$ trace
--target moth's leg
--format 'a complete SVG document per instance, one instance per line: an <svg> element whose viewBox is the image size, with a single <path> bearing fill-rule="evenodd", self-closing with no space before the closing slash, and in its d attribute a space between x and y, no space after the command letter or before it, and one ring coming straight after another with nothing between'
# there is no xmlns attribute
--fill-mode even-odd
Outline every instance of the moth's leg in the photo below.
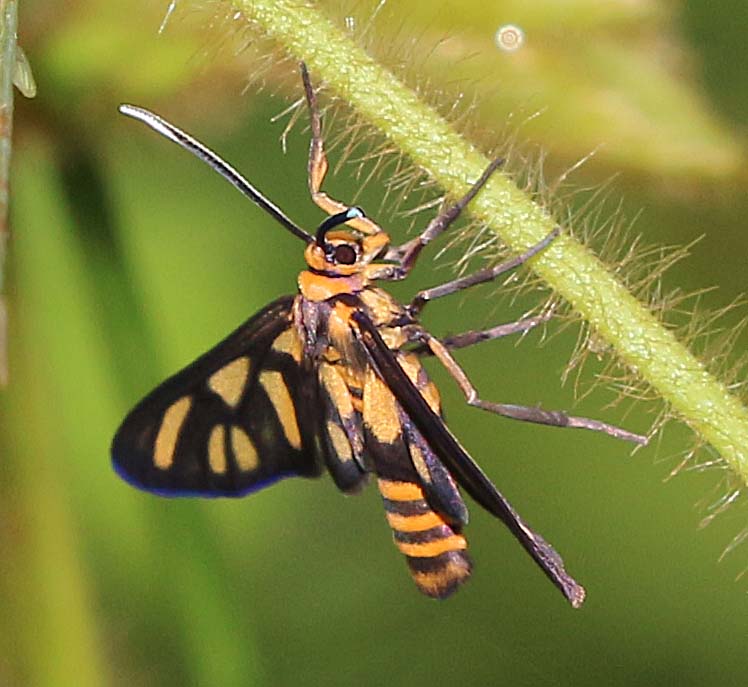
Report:
<svg viewBox="0 0 748 687"><path fill-rule="evenodd" d="M472 330L440 339L442 345L451 350L468 347L482 342L516 334L522 334L551 319L554 311L550 310L540 315L524 318L514 322L506 323L482 330ZM433 353L426 343L422 343L413 350L420 355L432 355Z"/></svg>
<svg viewBox="0 0 748 687"><path fill-rule="evenodd" d="M321 188L329 166L323 143L321 117L315 92L312 85L306 65L302 61L300 68L305 95L310 117L311 138L308 165L308 184L310 193L313 200L320 208L330 215L346 211L350 207L343 203L328 196ZM348 221L347 224L367 235L381 233L382 229L378 225L368 218L363 217Z"/></svg>
<svg viewBox="0 0 748 687"><path fill-rule="evenodd" d="M475 387L444 344L424 330L420 330L420 338L438 359L456 382L463 393L468 404L500 415L523 421L554 426L578 428L602 432L616 438L634 442L643 445L647 444L647 438L612 425L588 418L571 416L561 411L550 411L535 407L488 402L481 399Z"/></svg>
<svg viewBox="0 0 748 687"><path fill-rule="evenodd" d="M475 272L420 292L416 295L408 307L409 314L414 317L418 315L429 301L453 294L476 285L494 280L501 275L518 267L547 247L560 233L558 226L543 239L518 256L496 266L484 268Z"/></svg>
<svg viewBox="0 0 748 687"><path fill-rule="evenodd" d="M419 255L423 248L440 235L458 218L464 208L468 205L487 182L495 170L505 162L501 157L492 161L464 196L450 206L446 208L431 220L423 232L418 236L402 245L391 248L385 256L385 260L397 261L399 267L396 278L404 278L414 266Z"/></svg>

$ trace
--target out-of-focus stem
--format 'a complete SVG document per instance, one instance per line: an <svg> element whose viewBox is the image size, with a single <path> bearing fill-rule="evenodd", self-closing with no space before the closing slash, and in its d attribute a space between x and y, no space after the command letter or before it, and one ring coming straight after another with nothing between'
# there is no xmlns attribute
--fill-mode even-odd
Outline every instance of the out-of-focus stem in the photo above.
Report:
<svg viewBox="0 0 748 687"><path fill-rule="evenodd" d="M7 352L7 309L2 293L4 278L4 269L8 238L8 197L13 111L13 76L15 65L16 48L17 4L15 0L1 0L0 5L0 386L6 385L8 377Z"/></svg>

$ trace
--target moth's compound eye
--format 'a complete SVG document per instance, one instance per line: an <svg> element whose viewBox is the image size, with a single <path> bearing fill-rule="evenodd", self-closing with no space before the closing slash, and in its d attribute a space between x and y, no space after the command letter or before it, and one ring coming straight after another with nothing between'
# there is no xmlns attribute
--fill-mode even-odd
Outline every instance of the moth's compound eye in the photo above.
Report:
<svg viewBox="0 0 748 687"><path fill-rule="evenodd" d="M354 264L357 259L357 251L351 244L342 244L335 247L334 254L333 253L334 260L337 264L350 265Z"/></svg>

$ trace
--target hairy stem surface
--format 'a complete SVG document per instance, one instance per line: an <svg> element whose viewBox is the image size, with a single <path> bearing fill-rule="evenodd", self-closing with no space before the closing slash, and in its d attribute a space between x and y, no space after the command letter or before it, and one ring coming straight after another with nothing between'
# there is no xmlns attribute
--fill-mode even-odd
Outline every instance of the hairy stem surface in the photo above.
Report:
<svg viewBox="0 0 748 687"><path fill-rule="evenodd" d="M704 440L712 444L744 482L748 484L748 411L641 303L637 301L588 249L569 236L561 236L545 251L531 261L533 270L573 307L615 351L618 358L650 384ZM420 100L416 94L375 61L318 11L306 3L292 0L233 0L233 6L241 10L249 21L280 44L291 55L306 62L316 83L322 81L433 177L450 195L461 196L488 165L489 160L458 134L436 111ZM513 250L519 252L542 239L554 226L554 220L508 179L497 173L470 207L470 213L490 225Z"/></svg>

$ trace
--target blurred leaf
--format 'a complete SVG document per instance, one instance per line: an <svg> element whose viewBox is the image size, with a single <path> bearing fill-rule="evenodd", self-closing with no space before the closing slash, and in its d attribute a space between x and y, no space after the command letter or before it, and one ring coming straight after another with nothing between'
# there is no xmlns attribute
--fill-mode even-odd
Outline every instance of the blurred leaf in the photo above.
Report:
<svg viewBox="0 0 748 687"><path fill-rule="evenodd" d="M136 5L93 0L88 3L80 3L69 12L59 17L59 23L45 35L34 61L35 69L43 79L41 87L60 109L95 105L103 93L127 93L131 98L143 99L162 97L178 88L183 88L192 76L195 66L193 59L197 54L198 38L193 34L168 32L160 36L158 32L165 5L142 3ZM132 22L133 11L138 15L138 21Z"/></svg>
<svg viewBox="0 0 748 687"><path fill-rule="evenodd" d="M383 10L366 37L375 53L396 62L417 85L427 82L430 95L443 89L440 105L448 112L454 98L463 98L466 83L478 106L467 122L477 130L495 132L513 115L521 126L522 137L530 137L554 154L572 162L601 147L598 159L617 171L623 167L641 175L701 176L717 180L735 176L742 167L742 145L708 105L695 77L686 48L675 29L675 7L672 3L615 1L598 4L589 0L487 3L446 0L437 4L422 2L409 3L407 14L393 4ZM496 30L509 23L524 29L525 43L515 52L500 51L495 42ZM366 11L360 11L356 26L360 33L367 24ZM329 9L339 16L346 13L336 4ZM493 142L483 133L484 143L490 146ZM540 110L540 116L522 124Z"/></svg>
<svg viewBox="0 0 748 687"><path fill-rule="evenodd" d="M23 294L21 331L24 343L19 353L18 378L13 387L14 438L12 460L17 469L23 494L19 503L24 510L22 550L14 552L24 561L25 576L20 577L16 611L23 651L22 672L29 674L30 684L55 685L66 682L84 685L99 685L105 681L98 626L94 610L91 577L81 545L86 527L81 528L70 494L73 484L90 494L97 493L90 480L96 473L63 457L82 454L71 451L70 432L59 432L64 427L72 431L83 416L87 425L96 422L97 408L103 408L99 399L89 398L94 404L83 410L77 402L88 399L69 393L81 383L80 370L100 371L100 358L95 352L96 335L70 346L59 339L79 330L88 317L75 317L72 306L81 303L81 293L85 293L84 280L70 240L73 236L59 197L52 190L57 185L49 164L49 151L37 146L13 166L19 190L14 196L13 222L26 230L15 244L15 286ZM67 313L69 317L56 318L56 314ZM93 344L87 351L80 344Z"/></svg>

